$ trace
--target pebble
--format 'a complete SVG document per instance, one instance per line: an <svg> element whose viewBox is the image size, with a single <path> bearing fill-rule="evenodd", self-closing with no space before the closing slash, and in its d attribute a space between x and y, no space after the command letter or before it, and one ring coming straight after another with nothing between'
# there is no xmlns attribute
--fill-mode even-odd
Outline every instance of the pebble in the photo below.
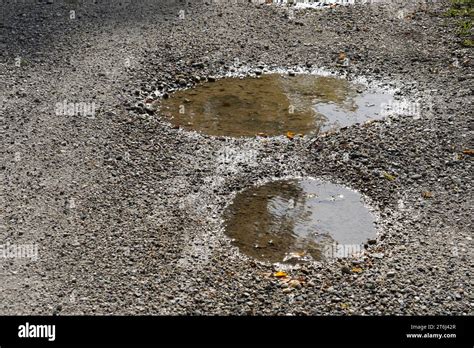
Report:
<svg viewBox="0 0 474 348"><path fill-rule="evenodd" d="M352 274L352 273L349 267L345 266L341 268L342 273L345 274Z"/></svg>

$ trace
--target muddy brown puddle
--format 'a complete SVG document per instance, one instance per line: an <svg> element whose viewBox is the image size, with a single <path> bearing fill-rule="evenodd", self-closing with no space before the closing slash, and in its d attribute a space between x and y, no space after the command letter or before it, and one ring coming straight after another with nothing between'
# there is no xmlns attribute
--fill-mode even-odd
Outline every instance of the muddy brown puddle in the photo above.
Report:
<svg viewBox="0 0 474 348"><path fill-rule="evenodd" d="M365 86L353 83L343 78L303 74L292 76L276 74L265 74L259 77L235 78L225 78L201 84L194 88L177 91L161 102L161 112L173 125L215 136L250 137L258 135L277 136L290 132L304 135L332 130L373 119L381 119L380 106L392 99L393 95L385 91L369 91Z"/></svg>

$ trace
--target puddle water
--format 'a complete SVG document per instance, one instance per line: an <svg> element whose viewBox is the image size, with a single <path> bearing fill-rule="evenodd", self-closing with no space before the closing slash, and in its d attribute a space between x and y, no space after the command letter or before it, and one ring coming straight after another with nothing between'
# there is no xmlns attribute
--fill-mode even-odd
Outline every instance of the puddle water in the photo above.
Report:
<svg viewBox="0 0 474 348"><path fill-rule="evenodd" d="M381 105L388 103L394 97L391 93L384 91L369 91L365 86L352 83L343 78L301 74L291 76L276 74L266 74L259 77L235 78L226 78L202 84L192 89L178 91L162 101L161 112L172 123L190 130L195 130L209 135L241 137L262 134L270 136L284 135L288 132L299 134L307 134L330 130L356 123L362 123L368 120L381 118Z"/></svg>
<svg viewBox="0 0 474 348"><path fill-rule="evenodd" d="M363 203L360 194L343 186L312 179L274 181L258 187L253 187L239 193L225 212L226 233L240 250L247 255L263 261L278 262L301 260L310 255L313 259L320 260L331 256L327 253L336 243L353 251L361 250L363 244L376 235L373 215Z"/></svg>

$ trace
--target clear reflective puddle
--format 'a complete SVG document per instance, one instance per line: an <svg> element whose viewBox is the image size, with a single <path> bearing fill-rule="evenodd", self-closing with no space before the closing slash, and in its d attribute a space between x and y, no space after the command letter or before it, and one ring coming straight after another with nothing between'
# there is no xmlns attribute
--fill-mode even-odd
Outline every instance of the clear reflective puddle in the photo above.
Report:
<svg viewBox="0 0 474 348"><path fill-rule="evenodd" d="M225 232L240 250L247 255L263 261L278 262L290 261L310 255L314 259L319 260L323 259L326 251L333 246L335 242L346 246L357 246L361 248L363 244L376 236L374 217L367 207L363 202L360 194L343 186L314 179L289 180L275 181L256 187L252 187L237 194L234 200L225 213Z"/></svg>

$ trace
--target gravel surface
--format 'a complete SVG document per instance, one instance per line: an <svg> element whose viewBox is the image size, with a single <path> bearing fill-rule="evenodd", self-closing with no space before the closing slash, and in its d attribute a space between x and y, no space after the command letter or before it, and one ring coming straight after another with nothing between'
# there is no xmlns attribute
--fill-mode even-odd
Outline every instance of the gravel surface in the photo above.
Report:
<svg viewBox="0 0 474 348"><path fill-rule="evenodd" d="M425 6L365 5L290 12L277 6L194 1L189 3L168 0L107 2L79 1L3 1L0 29L1 184L0 233L4 243L22 244L37 243L38 259L0 258L0 314L245 314L288 315L473 314L472 200L472 139L473 49L463 47L456 35L456 21L443 15L448 6L446 0ZM218 77L240 67L255 69L285 68L295 69L323 68L353 79L361 77L398 90L398 97L421 97L421 116L397 116L319 136L235 139L207 136L174 128L150 105L140 105L154 91L170 93L173 88L191 86L204 77ZM237 191L272 178L314 176L346 185L363 193L378 216L378 235L359 258L306 263L291 267L257 262L238 252L223 232L222 214ZM95 117L56 115L57 104L64 101L96 105ZM288 278L274 277L275 271L287 271ZM340 52L344 52L350 63L342 65Z"/></svg>

